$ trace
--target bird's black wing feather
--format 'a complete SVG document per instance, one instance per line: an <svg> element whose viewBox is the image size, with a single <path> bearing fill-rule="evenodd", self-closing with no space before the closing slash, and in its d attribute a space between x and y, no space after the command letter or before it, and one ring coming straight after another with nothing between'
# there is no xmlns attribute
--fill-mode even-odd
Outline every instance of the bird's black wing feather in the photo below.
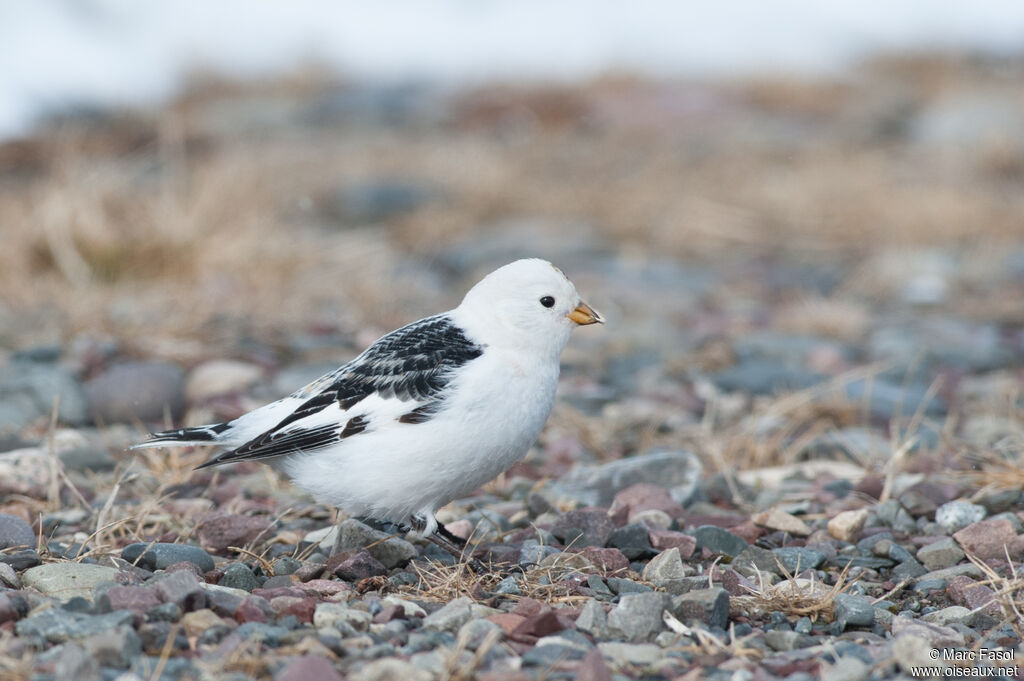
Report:
<svg viewBox="0 0 1024 681"><path fill-rule="evenodd" d="M480 356L484 349L470 340L448 315L443 314L418 321L387 334L354 359L334 372L321 390L313 394L291 414L273 427L240 447L217 456L200 467L241 460L263 459L296 452L320 449L362 432L373 425L360 415L352 411L360 401L371 395L413 402L409 413L397 419L402 423L411 424L427 421L440 410L455 370ZM305 429L299 422L336 403L347 420L325 426L322 422Z"/></svg>

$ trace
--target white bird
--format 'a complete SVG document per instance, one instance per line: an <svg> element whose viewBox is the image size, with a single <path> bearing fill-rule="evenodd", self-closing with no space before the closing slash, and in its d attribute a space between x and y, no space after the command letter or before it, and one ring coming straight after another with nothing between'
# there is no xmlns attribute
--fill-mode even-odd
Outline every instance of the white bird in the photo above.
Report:
<svg viewBox="0 0 1024 681"><path fill-rule="evenodd" d="M539 435L553 407L562 352L575 326L603 323L601 315L581 301L574 286L559 269L543 259L521 259L496 270L472 287L456 309L416 321L381 337L353 360L284 398L227 422L156 433L138 447L193 445L224 449L199 468L245 460L262 460L277 467L320 502L341 509L349 515L391 522L416 532L452 552L461 541L436 522L435 513L442 506L477 489L522 458Z"/></svg>

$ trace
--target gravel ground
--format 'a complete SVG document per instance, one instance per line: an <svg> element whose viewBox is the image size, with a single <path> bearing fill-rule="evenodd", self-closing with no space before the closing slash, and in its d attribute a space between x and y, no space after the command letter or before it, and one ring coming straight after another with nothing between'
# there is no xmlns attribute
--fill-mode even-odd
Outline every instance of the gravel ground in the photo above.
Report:
<svg viewBox="0 0 1024 681"><path fill-rule="evenodd" d="M345 240L372 242L379 291L342 322L324 325L322 315L269 330L255 321L267 311L252 298L236 298L234 310L169 338L130 336L131 285L81 294L118 298L93 327L77 310L6 305L0 318L5 360L0 367L0 677L7 679L470 679L693 679L850 681L989 673L1019 679L1024 605L1024 476L1021 472L1024 248L985 231L969 253L961 241L904 245L897 254L863 239L850 251L765 247L765 241L691 252L646 250L614 230L537 216L449 235L442 247L404 241L410 213L441 222L465 218L460 198L423 183L386 177L347 183L315 210L344 226ZM528 252L555 260L610 322L596 333L577 333L565 355L558 405L546 430L526 460L473 496L444 508L438 517L492 570L482 575L425 543L315 505L268 468L252 463L195 472L205 453L186 449L125 452L152 425L230 418L288 392L358 352L376 331L441 309L479 273ZM399 118L386 124L416 143L425 113L403 100L379 101ZM470 133L518 154L522 120ZM494 94L446 104L466 120L489 119ZM530 101L544 126L570 105L546 91ZM792 134L810 104L797 114L774 112L774 135ZM947 111L924 107L910 116L921 127L938 116L967 125ZM889 113L905 111L879 95L867 103ZM400 222L385 238L362 224ZM374 317L374 303L391 295L403 298ZM329 98L316 100L321 116L337 116ZM1021 169L1004 158L1001 182ZM134 297L153 302L146 282ZM328 556L338 531L343 552Z"/></svg>

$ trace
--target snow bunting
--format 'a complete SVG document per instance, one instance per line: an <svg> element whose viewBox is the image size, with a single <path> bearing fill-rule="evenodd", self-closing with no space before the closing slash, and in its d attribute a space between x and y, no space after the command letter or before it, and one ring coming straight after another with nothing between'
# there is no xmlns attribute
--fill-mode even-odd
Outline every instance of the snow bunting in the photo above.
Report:
<svg viewBox="0 0 1024 681"><path fill-rule="evenodd" d="M460 541L438 524L434 514L442 506L477 489L521 459L542 430L552 408L558 380L560 356L574 327L604 322L599 313L581 301L573 284L551 262L526 258L497 269L471 288L457 308L411 323L380 338L350 362L284 398L228 422L156 433L138 447L193 445L224 449L199 468L239 461L262 460L283 470L296 485L312 494L319 502L335 506L352 516L388 521L413 530L451 551Z"/></svg>

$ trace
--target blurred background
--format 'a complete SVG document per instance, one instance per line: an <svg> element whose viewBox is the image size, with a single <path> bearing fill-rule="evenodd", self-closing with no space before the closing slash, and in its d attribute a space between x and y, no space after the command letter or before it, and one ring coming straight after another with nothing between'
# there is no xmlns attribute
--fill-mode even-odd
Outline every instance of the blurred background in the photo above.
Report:
<svg viewBox="0 0 1024 681"><path fill-rule="evenodd" d="M581 457L614 458L659 443L697 447L709 462L731 454L749 465L790 459L804 452L810 435L868 425L890 435L916 414L961 433L979 429L985 442L1015 427L1024 332L1024 6L1020 2L904 1L885 3L733 0L717 3L536 1L206 3L68 0L0 4L0 424L23 434L44 425L58 394L60 419L69 424L226 419L313 379L391 328L454 305L482 274L520 256L543 256L559 265L610 324L579 331L567 352L562 404L547 439L546 473ZM831 399L809 411L778 396L808 389ZM714 446L703 436L736 425Z"/></svg>

